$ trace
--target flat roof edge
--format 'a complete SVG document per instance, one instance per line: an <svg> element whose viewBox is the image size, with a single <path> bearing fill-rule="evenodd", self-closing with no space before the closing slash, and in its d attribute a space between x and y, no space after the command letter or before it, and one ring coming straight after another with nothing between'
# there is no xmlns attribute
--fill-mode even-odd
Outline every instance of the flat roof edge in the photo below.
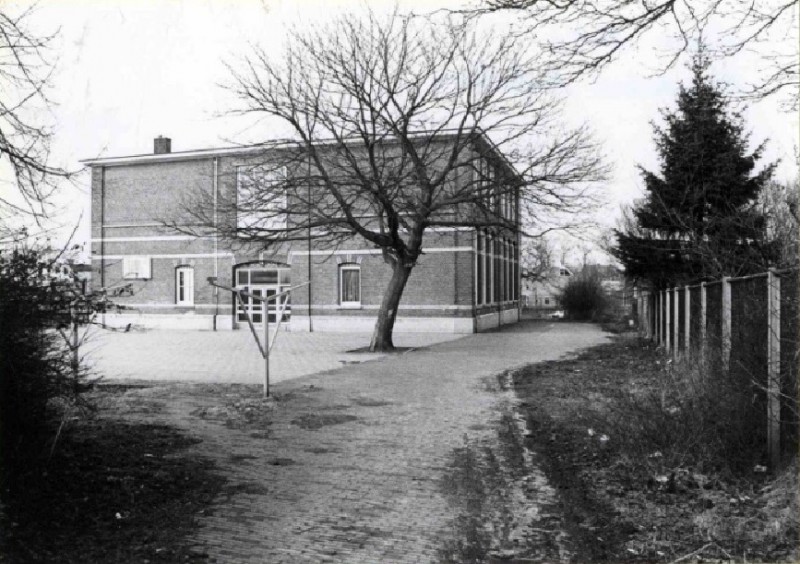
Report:
<svg viewBox="0 0 800 564"><path fill-rule="evenodd" d="M115 157L104 157L85 159L78 161L85 166L107 166L153 162L162 162L199 159L209 157L253 153L269 149L277 148L277 145L269 145L264 144L252 146L203 149L155 154L152 153Z"/></svg>
<svg viewBox="0 0 800 564"><path fill-rule="evenodd" d="M165 162L172 162L186 160L195 160L219 156L229 156L256 153L261 151L303 146L302 141L276 140L275 141L251 145L228 147L199 149L156 154L149 153L116 157L103 157L84 159L78 161L85 166L121 166L131 164L139 164ZM481 129L474 132L478 141L484 143L487 148L496 154L515 175L519 174L503 152L489 138ZM452 131L444 130L432 135L444 139L458 135ZM335 140L326 139L317 141L314 145L336 144ZM424 132L412 133L411 137L430 135Z"/></svg>

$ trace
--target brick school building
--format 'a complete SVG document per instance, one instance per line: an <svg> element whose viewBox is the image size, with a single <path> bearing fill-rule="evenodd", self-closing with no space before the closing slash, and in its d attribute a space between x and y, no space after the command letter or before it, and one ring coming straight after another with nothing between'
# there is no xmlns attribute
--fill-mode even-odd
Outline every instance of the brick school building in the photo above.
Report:
<svg viewBox="0 0 800 564"><path fill-rule="evenodd" d="M92 283L95 288L130 287L128 294L114 300L125 309L105 315L108 323L167 328L223 330L247 327L246 312L256 324L277 321L278 305L271 301L266 309L257 300L246 300L244 306L237 305L230 292L213 287L207 280L213 276L220 285L244 289L256 295L273 295L294 286L311 282L293 291L283 314L283 325L291 331L371 331L391 272L380 250L355 235L333 247L313 240L285 242L268 248L220 236L217 229L200 235L166 226L177 217L190 224L192 203L203 195L208 199L207 220L215 226L233 226L242 219L216 203L232 199L243 190L254 161L281 149L279 145L221 148L172 152L170 138L156 137L152 154L100 158L83 161L91 169ZM493 200L495 212L504 216L513 227L482 229L470 227L427 228L423 253L413 270L399 307L394 331L472 333L518 321L520 308L519 231L519 194ZM475 150L483 170L491 170L490 179L513 178L517 173L487 140L479 140Z"/></svg>

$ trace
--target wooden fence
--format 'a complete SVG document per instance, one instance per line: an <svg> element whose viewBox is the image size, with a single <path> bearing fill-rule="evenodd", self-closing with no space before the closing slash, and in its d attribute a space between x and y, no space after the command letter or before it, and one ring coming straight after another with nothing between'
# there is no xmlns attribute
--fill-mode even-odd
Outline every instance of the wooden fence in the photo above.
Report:
<svg viewBox="0 0 800 564"><path fill-rule="evenodd" d="M720 367L724 373L744 375L763 400L768 459L772 468L779 467L782 453L797 447L798 296L798 269L772 270L766 272L738 278L727 277L720 280L641 294L638 298L639 327L643 337L656 340L674 360L703 363L705 368Z"/></svg>

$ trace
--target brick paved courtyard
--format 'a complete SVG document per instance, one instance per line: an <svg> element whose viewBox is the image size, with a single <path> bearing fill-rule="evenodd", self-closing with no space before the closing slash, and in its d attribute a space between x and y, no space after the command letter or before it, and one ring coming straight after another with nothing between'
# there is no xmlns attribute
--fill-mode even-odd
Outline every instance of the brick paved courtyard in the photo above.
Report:
<svg viewBox="0 0 800 564"><path fill-rule="evenodd" d="M90 367L105 378L112 379L126 378L164 381L173 380L222 383L260 384L263 380L264 362L249 330L215 332L209 331L153 330L123 333L99 330L93 332L84 350ZM382 354L347 353L368 346L371 333L295 333L280 331L271 353L271 381L276 382L338 368L348 364L382 358ZM399 347L422 347L463 337L463 335L436 333L402 333L395 336L395 345Z"/></svg>
<svg viewBox="0 0 800 564"><path fill-rule="evenodd" d="M200 440L193 453L213 459L228 481L224 492L200 521L193 542L215 562L462 562L468 557L511 551L522 542L542 544L541 561L568 560L563 530L554 511L557 496L535 464L535 453L519 452L519 441L507 436L524 432L512 415L515 398L503 388L503 372L515 366L558 358L575 350L603 342L607 336L593 325L524 322L497 332L474 335L411 352L286 380L275 386L276 401L261 402L258 387L223 383L161 383L128 391L120 416L134 420L175 424ZM231 419L231 412L246 413L248 409L267 418ZM183 355L177 355L170 374L181 379ZM524 459L524 474L514 469ZM219 382L232 382L225 371ZM189 363L193 376L199 368Z"/></svg>

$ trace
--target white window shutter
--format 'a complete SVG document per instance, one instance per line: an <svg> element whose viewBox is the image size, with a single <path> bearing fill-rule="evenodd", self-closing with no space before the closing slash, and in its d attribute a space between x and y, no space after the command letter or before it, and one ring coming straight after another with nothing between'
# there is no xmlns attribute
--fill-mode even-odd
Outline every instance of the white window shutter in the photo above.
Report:
<svg viewBox="0 0 800 564"><path fill-rule="evenodd" d="M128 279L151 279L151 258L147 256L129 256L123 258L123 278Z"/></svg>

